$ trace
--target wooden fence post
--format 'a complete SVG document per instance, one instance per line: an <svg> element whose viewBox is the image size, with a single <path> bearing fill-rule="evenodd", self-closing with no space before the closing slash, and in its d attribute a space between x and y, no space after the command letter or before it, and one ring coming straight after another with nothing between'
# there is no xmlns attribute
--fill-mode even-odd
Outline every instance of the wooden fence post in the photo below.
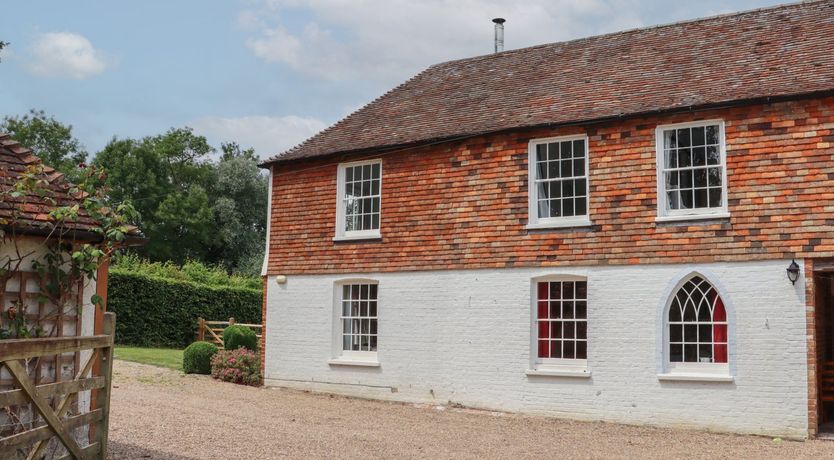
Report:
<svg viewBox="0 0 834 460"><path fill-rule="evenodd" d="M230 317L229 320L229 324L230 326L235 324L235 319L232 317Z"/></svg>
<svg viewBox="0 0 834 460"><path fill-rule="evenodd" d="M205 319L201 317L198 317L198 325L197 336L196 340L199 341L204 341L205 337L204 335L205 333Z"/></svg>
<svg viewBox="0 0 834 460"><path fill-rule="evenodd" d="M103 333L110 336L110 346L100 349L99 354L100 369L107 383L97 394L97 407L102 410L102 420L99 428L96 432L99 445L99 457L104 460L107 456L107 448L109 429L109 414L112 383L112 362L116 314L108 311L105 315L103 325Z"/></svg>

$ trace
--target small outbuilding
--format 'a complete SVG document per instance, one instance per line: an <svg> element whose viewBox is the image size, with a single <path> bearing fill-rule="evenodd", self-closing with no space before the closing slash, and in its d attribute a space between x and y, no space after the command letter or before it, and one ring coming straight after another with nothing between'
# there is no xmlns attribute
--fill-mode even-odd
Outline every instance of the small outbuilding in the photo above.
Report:
<svg viewBox="0 0 834 460"><path fill-rule="evenodd" d="M106 251L102 251L105 229L101 223L114 215L107 206L95 208L98 215L92 217L88 201L92 196L68 181L63 174L46 165L29 149L22 146L8 135L0 133L0 410L0 458L39 458L45 452L60 453L63 445L74 456L106 453L107 407L109 403L109 369L113 343L112 318L105 321L108 264ZM125 230L119 245L143 244L144 240L135 227L121 225L117 231Z"/></svg>

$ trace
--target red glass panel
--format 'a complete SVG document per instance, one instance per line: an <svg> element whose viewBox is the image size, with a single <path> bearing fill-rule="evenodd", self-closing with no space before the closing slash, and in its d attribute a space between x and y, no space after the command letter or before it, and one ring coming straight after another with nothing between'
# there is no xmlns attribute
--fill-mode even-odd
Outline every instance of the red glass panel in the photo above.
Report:
<svg viewBox="0 0 834 460"><path fill-rule="evenodd" d="M544 300L540 300L539 302L538 300L538 319L547 319L548 315L548 301Z"/></svg>
<svg viewBox="0 0 834 460"><path fill-rule="evenodd" d="M538 338L541 339L545 339L550 338L549 329L549 322L547 321L540 321L538 324Z"/></svg>
<svg viewBox="0 0 834 460"><path fill-rule="evenodd" d="M713 314L713 322L722 322L726 321L726 313L724 305L722 299L719 297L717 297L715 303Z"/></svg>
<svg viewBox="0 0 834 460"><path fill-rule="evenodd" d="M714 363L727 363L727 344L715 344L715 350Z"/></svg>
<svg viewBox="0 0 834 460"><path fill-rule="evenodd" d="M549 283L545 282L539 282L537 288L538 286L538 293L537 300L545 300L549 298L548 295L548 287Z"/></svg>
<svg viewBox="0 0 834 460"><path fill-rule="evenodd" d="M538 357L541 358L548 358L550 357L549 348L549 341L547 340L539 340L538 343Z"/></svg>
<svg viewBox="0 0 834 460"><path fill-rule="evenodd" d="M715 343L714 348L714 362L719 363L727 363L727 324L717 324L713 326L713 339Z"/></svg>

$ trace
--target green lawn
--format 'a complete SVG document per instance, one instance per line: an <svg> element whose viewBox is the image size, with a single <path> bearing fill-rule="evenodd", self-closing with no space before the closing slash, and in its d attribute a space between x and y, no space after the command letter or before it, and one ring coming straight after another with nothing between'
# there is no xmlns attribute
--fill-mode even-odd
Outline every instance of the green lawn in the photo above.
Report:
<svg viewBox="0 0 834 460"><path fill-rule="evenodd" d="M115 346L115 358L130 361L169 368L178 370L182 370L183 350L156 348L148 348L121 346Z"/></svg>

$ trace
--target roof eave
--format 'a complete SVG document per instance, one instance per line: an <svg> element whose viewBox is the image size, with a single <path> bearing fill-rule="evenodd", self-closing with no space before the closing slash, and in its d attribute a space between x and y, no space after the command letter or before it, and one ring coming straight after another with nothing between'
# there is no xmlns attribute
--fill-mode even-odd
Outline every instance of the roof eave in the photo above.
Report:
<svg viewBox="0 0 834 460"><path fill-rule="evenodd" d="M584 119L565 122L523 125L507 128L467 133L462 133L458 135L427 139L412 142L396 144L389 144L372 147L334 151L313 156L298 158L282 159L280 155L264 161L257 165L261 168L268 169L272 166L278 164L288 164L326 159L341 155L357 155L374 152L381 154L386 154L393 151L423 147L431 145L485 135L527 130L604 123L612 121L655 115L701 111L785 101L834 96L834 88L826 90L810 92L757 97L724 101L720 102L696 105L664 108L591 119Z"/></svg>
<svg viewBox="0 0 834 460"><path fill-rule="evenodd" d="M57 230L52 228L33 226L10 225L0 226L5 229L14 236L49 237L59 235L63 238L75 242L79 242L95 244L102 242L103 238L100 233L90 230L86 230L67 228ZM129 234L123 241L118 243L117 246L122 248L129 247L140 247L146 245L150 240L146 236L135 234Z"/></svg>

